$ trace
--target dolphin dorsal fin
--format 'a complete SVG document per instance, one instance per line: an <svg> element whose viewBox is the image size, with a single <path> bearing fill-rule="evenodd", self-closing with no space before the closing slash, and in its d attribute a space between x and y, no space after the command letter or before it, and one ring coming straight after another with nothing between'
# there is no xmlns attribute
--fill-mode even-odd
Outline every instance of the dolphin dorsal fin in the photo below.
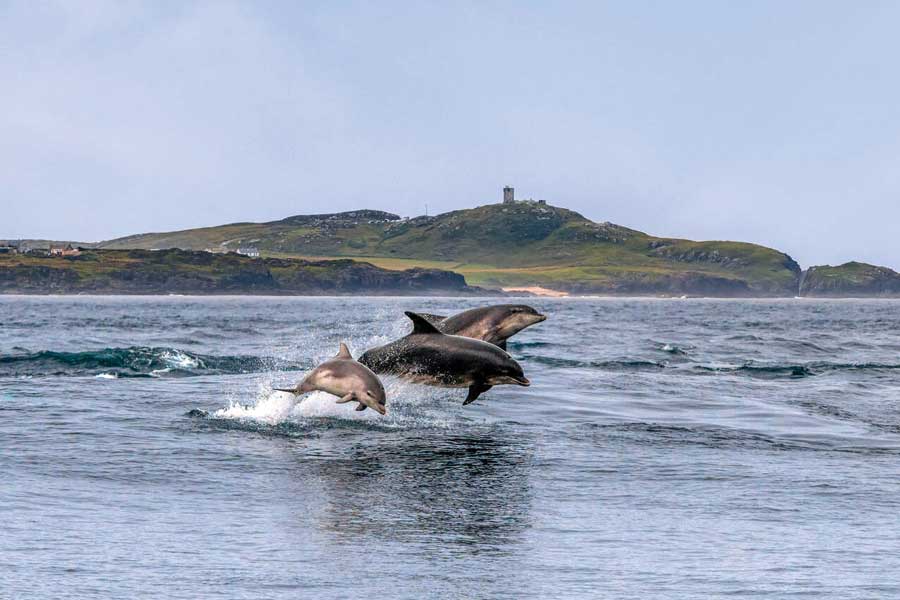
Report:
<svg viewBox="0 0 900 600"><path fill-rule="evenodd" d="M405 315L411 319L414 325L413 334L442 334L435 326L422 316L416 313L409 311L405 311Z"/></svg>
<svg viewBox="0 0 900 600"><path fill-rule="evenodd" d="M353 358L348 348L345 343L341 342L338 354L337 353L336 358L345 359L351 359Z"/></svg>
<svg viewBox="0 0 900 600"><path fill-rule="evenodd" d="M417 313L431 323L437 326L441 322L447 319L447 317L443 315L439 315L426 313Z"/></svg>

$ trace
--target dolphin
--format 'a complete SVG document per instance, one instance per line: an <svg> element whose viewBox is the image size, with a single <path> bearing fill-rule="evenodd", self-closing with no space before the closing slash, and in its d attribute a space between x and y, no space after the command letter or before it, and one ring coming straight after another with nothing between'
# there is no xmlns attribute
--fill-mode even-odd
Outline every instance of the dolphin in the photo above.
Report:
<svg viewBox="0 0 900 600"><path fill-rule="evenodd" d="M505 352L491 343L460 336L444 334L418 313L404 312L413 321L413 331L405 337L380 347L368 350L360 357L359 362L369 367L373 372L397 375L418 383L446 387L468 387L468 394L463 404L468 405L493 386L505 384L530 385L520 365Z"/></svg>
<svg viewBox="0 0 900 600"><path fill-rule="evenodd" d="M547 317L528 305L501 304L467 310L449 317L438 315L426 314L421 315L443 333L462 336L485 341L493 344L506 351L507 339L529 326L545 321Z"/></svg>
<svg viewBox="0 0 900 600"><path fill-rule="evenodd" d="M345 343L340 343L340 349L335 357L324 362L313 370L294 388L275 388L273 389L298 395L313 391L320 390L339 397L338 403L346 403L354 400L358 402L357 411L361 411L369 407L383 415L386 414L386 396L384 388L378 377L368 368L354 359Z"/></svg>

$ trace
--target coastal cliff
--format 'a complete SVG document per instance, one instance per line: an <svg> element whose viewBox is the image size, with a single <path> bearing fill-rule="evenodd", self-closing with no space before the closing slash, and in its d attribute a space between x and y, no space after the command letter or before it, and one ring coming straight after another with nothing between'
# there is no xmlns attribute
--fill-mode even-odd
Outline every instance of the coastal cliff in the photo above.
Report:
<svg viewBox="0 0 900 600"><path fill-rule="evenodd" d="M839 266L820 266L810 267L803 275L800 285L800 295L808 297L900 297L900 274L888 268L859 262L849 262Z"/></svg>

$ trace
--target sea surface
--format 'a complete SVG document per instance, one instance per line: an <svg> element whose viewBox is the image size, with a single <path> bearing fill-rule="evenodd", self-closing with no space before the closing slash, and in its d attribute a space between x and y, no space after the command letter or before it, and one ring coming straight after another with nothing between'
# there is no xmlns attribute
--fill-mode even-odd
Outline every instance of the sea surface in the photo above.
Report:
<svg viewBox="0 0 900 600"><path fill-rule="evenodd" d="M487 299L393 298L1 297L0 302L0 597L5 598L810 598L900 598L900 302L793 300L527 299L550 318L514 337L509 349L533 383L530 388L498 386L464 408L465 390L434 389L387 378L388 416L358 411L321 392L297 401L270 388L292 384L346 341L355 355L408 332L404 309L444 314L492 302Z"/></svg>

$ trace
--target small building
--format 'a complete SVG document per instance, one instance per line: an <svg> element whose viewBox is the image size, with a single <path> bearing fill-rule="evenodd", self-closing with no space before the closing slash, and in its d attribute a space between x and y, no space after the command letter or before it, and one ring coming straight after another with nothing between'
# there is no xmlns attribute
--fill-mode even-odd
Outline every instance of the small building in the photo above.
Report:
<svg viewBox="0 0 900 600"><path fill-rule="evenodd" d="M70 244L68 244L64 247L58 246L51 246L49 253L52 256L77 256L81 253L79 249L75 248Z"/></svg>
<svg viewBox="0 0 900 600"><path fill-rule="evenodd" d="M511 204L515 202L514 195L514 188L506 185L503 189L503 204Z"/></svg>
<svg viewBox="0 0 900 600"><path fill-rule="evenodd" d="M237 253L241 255L247 256L253 258L259 258L260 254L259 250L255 247L241 247L237 249Z"/></svg>
<svg viewBox="0 0 900 600"><path fill-rule="evenodd" d="M4 244L0 246L0 254L18 254L19 250L17 246L11 244L9 245Z"/></svg>

